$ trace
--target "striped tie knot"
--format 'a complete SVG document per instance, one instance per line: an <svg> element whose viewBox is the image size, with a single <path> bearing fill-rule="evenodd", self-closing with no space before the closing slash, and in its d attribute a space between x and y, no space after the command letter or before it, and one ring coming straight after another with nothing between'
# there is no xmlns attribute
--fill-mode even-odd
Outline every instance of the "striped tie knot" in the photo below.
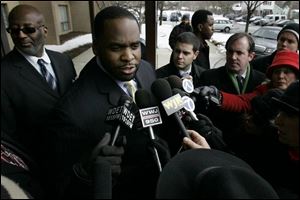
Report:
<svg viewBox="0 0 300 200"><path fill-rule="evenodd" d="M137 89L134 84L132 80L131 81L125 82L124 86L125 86L129 94L133 99L134 102L135 100L135 93L137 90Z"/></svg>

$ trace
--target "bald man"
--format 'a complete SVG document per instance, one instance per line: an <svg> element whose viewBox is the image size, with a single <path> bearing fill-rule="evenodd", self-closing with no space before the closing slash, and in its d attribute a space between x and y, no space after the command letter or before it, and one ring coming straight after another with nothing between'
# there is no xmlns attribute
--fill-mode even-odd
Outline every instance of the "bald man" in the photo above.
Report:
<svg viewBox="0 0 300 200"><path fill-rule="evenodd" d="M45 44L48 32L44 17L40 11L29 5L18 5L9 12L8 20L9 24L7 30L13 40L14 46L13 50L4 57L1 62L1 118L2 130L6 132L14 141L36 159L40 159L44 156L40 154L42 148L41 143L43 136L43 127L48 118L51 111L54 106L60 98L70 87L76 76L76 72L71 59L67 56L63 54L45 49Z"/></svg>

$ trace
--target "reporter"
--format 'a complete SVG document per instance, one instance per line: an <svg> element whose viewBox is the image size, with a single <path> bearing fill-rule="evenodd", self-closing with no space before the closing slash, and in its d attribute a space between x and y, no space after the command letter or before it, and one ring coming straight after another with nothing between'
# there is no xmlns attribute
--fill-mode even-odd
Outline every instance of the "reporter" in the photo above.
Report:
<svg viewBox="0 0 300 200"><path fill-rule="evenodd" d="M274 186L277 190L280 197L284 199L288 199L292 198L299 199L299 134L299 81L296 81L289 86L283 95L279 98L273 98L274 102L278 107L280 111L275 119L275 123L278 128L278 133L279 141L286 146L285 157L280 157L276 159L277 166L274 168L276 169L272 176L274 180L273 181Z"/></svg>

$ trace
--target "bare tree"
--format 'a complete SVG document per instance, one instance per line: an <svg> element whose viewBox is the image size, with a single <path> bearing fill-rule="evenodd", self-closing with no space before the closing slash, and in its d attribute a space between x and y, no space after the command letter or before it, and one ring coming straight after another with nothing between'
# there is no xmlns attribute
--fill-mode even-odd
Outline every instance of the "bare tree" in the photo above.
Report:
<svg viewBox="0 0 300 200"><path fill-rule="evenodd" d="M159 12L159 25L162 25L163 14L164 6L164 2L166 1L159 1L158 0L157 5Z"/></svg>
<svg viewBox="0 0 300 200"><path fill-rule="evenodd" d="M245 4L247 9L247 14L246 23L245 30L246 34L248 32L249 22L250 19L252 15L258 7L264 3L264 1L244 1Z"/></svg>

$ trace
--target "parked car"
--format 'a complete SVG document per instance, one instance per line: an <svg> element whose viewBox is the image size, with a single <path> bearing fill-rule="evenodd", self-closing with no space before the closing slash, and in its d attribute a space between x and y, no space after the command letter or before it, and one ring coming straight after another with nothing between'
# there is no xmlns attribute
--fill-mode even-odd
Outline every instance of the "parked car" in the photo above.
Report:
<svg viewBox="0 0 300 200"><path fill-rule="evenodd" d="M253 17L249 19L250 24L251 23L257 20L259 20L263 18L260 16L253 16Z"/></svg>
<svg viewBox="0 0 300 200"><path fill-rule="evenodd" d="M265 27L261 27L251 34L252 38L253 37L255 44L255 52L257 56L266 55L268 55L272 53L276 50L277 44L277 38L278 34L282 28L281 27L271 26L263 26Z"/></svg>
<svg viewBox="0 0 300 200"><path fill-rule="evenodd" d="M247 18L247 15L241 15L243 16L236 17L235 20L237 22L245 22Z"/></svg>
<svg viewBox="0 0 300 200"><path fill-rule="evenodd" d="M214 30L218 30L222 32L222 31L226 33L229 33L231 29L232 30L234 27L234 26L232 22L232 21L227 18L215 18L214 21L214 26L213 24Z"/></svg>
<svg viewBox="0 0 300 200"><path fill-rule="evenodd" d="M167 21L167 14L166 13L162 13L162 15L163 16L159 17L159 21L162 17L162 21Z"/></svg>
<svg viewBox="0 0 300 200"><path fill-rule="evenodd" d="M282 27L290 23L293 23L293 21L291 20L286 19L288 20L280 20L279 22L275 22L273 25L273 26L277 26Z"/></svg>
<svg viewBox="0 0 300 200"><path fill-rule="evenodd" d="M181 13L179 12L172 12L170 16L170 21L176 21L176 22L180 21L181 15Z"/></svg>
<svg viewBox="0 0 300 200"><path fill-rule="evenodd" d="M232 13L228 14L227 14L224 16L230 20L234 20L237 16L236 14Z"/></svg>

